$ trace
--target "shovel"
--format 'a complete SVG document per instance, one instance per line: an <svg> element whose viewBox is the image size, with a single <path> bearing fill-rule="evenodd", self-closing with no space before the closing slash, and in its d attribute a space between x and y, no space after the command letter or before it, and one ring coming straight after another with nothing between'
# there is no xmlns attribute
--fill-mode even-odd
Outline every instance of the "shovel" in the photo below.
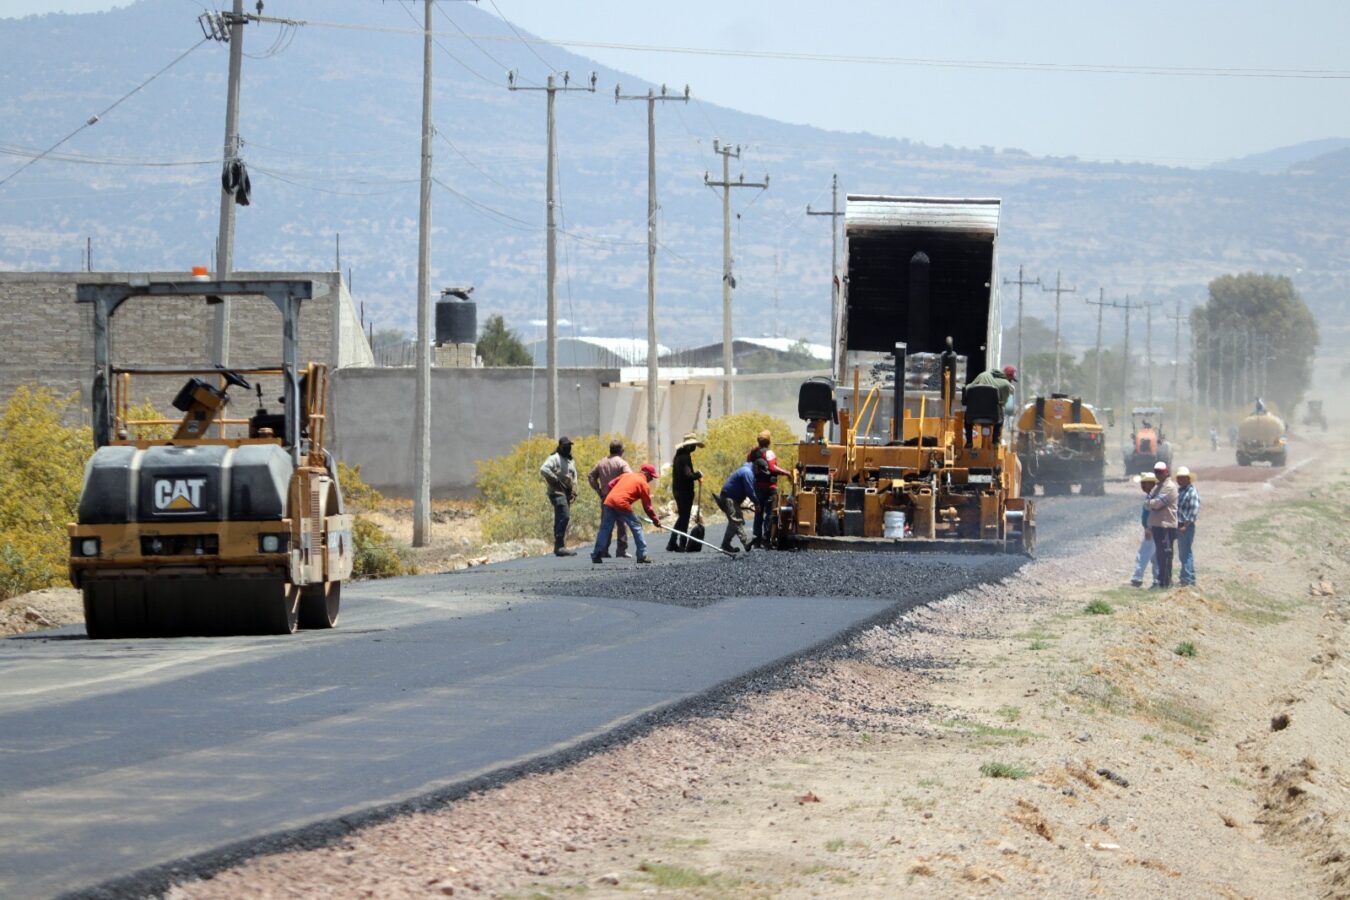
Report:
<svg viewBox="0 0 1350 900"><path fill-rule="evenodd" d="M736 558L736 554L724 549L717 545L695 537L690 534L676 530L668 526L662 525L652 522L652 524L661 529L695 542L732 558Z"/></svg>

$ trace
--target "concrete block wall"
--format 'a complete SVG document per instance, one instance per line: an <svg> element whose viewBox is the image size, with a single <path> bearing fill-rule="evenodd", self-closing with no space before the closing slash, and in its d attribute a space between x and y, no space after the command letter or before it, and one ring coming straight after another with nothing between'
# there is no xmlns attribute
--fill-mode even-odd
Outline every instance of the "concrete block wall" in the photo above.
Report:
<svg viewBox="0 0 1350 900"><path fill-rule="evenodd" d="M186 273L34 273L0 272L0 405L20 384L47 386L63 396L77 394L81 401L69 411L70 421L87 421L90 385L93 375L92 308L75 302L77 283L124 281L137 276L157 280L187 280ZM214 312L201 299L135 298L123 305L113 319L110 340L115 365L209 365ZM309 278L328 289L325 296L302 304L300 358L336 365L372 365L374 360L353 310L352 300L337 273L236 273L238 278L263 279ZM231 305L231 365L245 367L277 364L281 358L281 317L275 307L263 297L235 298ZM144 392L133 385L133 400L157 398L162 386L146 381Z"/></svg>

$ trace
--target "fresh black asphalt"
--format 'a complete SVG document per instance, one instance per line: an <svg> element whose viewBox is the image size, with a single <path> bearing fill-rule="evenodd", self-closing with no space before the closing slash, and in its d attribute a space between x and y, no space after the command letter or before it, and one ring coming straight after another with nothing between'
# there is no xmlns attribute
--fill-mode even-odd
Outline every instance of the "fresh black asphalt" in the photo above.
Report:
<svg viewBox="0 0 1350 900"><path fill-rule="evenodd" d="M521 560L459 573L348 585L339 628L282 638L218 638L89 642L78 627L0 640L0 897L44 897L65 893L144 894L185 873L208 870L268 847L321 840L382 811L447 799L536 765L559 764L764 669L830 643L854 628L974 584L1005 578L1021 563L1014 557L840 553L756 553L736 561L710 554L678 556L655 550L656 565L641 567L616 559L594 567L586 558ZM1079 524L1060 535L1083 534L1084 521L1113 527L1130 506L1110 497L1068 501Z"/></svg>

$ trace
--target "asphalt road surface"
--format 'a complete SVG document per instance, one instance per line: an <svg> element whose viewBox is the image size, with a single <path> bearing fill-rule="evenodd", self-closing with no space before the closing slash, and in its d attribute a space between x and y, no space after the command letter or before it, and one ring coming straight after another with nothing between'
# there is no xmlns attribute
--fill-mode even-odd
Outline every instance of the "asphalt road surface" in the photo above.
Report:
<svg viewBox="0 0 1350 900"><path fill-rule="evenodd" d="M0 640L0 897L16 898L78 893L141 893L162 889L172 877L212 870L262 849L329 838L360 822L424 803L441 801L541 765L561 763L688 707L757 671L783 664L878 618L1014 572L1022 560L1015 557L849 553L758 553L733 561L714 554L667 555L654 535L656 565L640 568L621 560L594 567L585 556L520 560L458 573L347 585L339 628L287 637L87 641L80 626ZM1129 517L1137 501L1123 489L1104 497L1040 500L1040 552L1055 553Z"/></svg>

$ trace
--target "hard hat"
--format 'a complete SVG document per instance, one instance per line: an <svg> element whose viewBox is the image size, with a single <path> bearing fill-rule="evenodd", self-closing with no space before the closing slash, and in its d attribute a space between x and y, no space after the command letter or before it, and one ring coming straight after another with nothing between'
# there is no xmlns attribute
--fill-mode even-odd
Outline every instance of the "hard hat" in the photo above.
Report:
<svg viewBox="0 0 1350 900"><path fill-rule="evenodd" d="M1184 466L1179 466L1175 473L1175 477L1191 477L1191 473L1188 467Z"/></svg>
<svg viewBox="0 0 1350 900"><path fill-rule="evenodd" d="M655 466L650 463L644 463L640 468L641 473L647 476L651 479L654 479L658 477L658 472Z"/></svg>
<svg viewBox="0 0 1350 900"><path fill-rule="evenodd" d="M1140 483L1156 483L1157 477L1152 473L1144 473L1137 477Z"/></svg>
<svg viewBox="0 0 1350 900"><path fill-rule="evenodd" d="M1169 470L1169 465L1165 462L1160 460L1155 463L1154 470L1155 473L1166 474Z"/></svg>
<svg viewBox="0 0 1350 900"><path fill-rule="evenodd" d="M1016 374L1016 368L1010 365L1003 368L1003 374L1009 379L1013 381L1017 381Z"/></svg>

